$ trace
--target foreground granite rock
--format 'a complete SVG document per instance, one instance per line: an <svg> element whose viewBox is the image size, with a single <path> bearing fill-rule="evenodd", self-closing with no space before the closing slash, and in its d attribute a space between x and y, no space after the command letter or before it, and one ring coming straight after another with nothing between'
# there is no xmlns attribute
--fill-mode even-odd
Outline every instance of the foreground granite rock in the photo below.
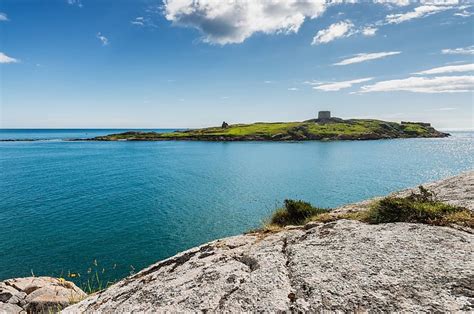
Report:
<svg viewBox="0 0 474 314"><path fill-rule="evenodd" d="M27 277L23 278L8 279L0 283L0 313L43 313L55 312L83 299L87 296L84 292L73 283L65 280L49 277Z"/></svg>
<svg viewBox="0 0 474 314"><path fill-rule="evenodd" d="M135 275L121 281L107 289L65 309L66 313L86 312L147 311L153 312L214 311L411 311L474 311L474 237L473 233L446 227L401 223L370 225L348 219L327 223L310 223L302 227L290 227L281 232L270 234L247 234L215 241L187 251L153 265ZM442 198L446 201L462 204L474 211L473 186L474 171L454 178L434 183L430 188L451 189Z"/></svg>

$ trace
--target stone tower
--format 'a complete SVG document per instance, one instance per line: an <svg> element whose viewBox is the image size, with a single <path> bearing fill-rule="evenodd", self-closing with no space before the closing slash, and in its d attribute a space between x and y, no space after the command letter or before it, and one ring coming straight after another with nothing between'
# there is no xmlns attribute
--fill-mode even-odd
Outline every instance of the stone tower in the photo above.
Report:
<svg viewBox="0 0 474 314"><path fill-rule="evenodd" d="M330 111L319 111L318 114L318 120L327 120L331 118L331 114Z"/></svg>

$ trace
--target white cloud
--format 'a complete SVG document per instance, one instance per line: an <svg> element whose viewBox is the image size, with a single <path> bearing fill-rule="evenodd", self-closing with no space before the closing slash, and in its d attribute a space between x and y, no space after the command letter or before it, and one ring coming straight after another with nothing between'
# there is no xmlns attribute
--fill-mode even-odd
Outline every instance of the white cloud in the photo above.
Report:
<svg viewBox="0 0 474 314"><path fill-rule="evenodd" d="M0 52L0 64L9 63L18 63L19 61L19 60L12 57L8 56L2 52Z"/></svg>
<svg viewBox="0 0 474 314"><path fill-rule="evenodd" d="M257 1L252 0L230 1L203 0L199 1L187 0L164 0L165 18L177 25L198 29L203 35L203 42L222 44L241 43L255 33L259 32L268 34L281 33L296 33L307 18L313 19L321 15L327 7L326 1L319 0L315 1L287 0Z"/></svg>
<svg viewBox="0 0 474 314"><path fill-rule="evenodd" d="M67 0L67 3L70 5L75 5L81 8L83 7L83 5L81 1L82 0Z"/></svg>
<svg viewBox="0 0 474 314"><path fill-rule="evenodd" d="M368 53L363 53L357 54L353 57L346 59L332 65L346 65L363 62L376 59L384 58L388 56L396 55L402 53L399 51L394 51L392 52L388 52Z"/></svg>
<svg viewBox="0 0 474 314"><path fill-rule="evenodd" d="M241 43L256 33L273 34L284 34L297 33L304 21L321 16L329 6L347 3L363 3L367 1L356 0L221 0L163 0L163 6L148 12L164 12L165 18L176 26L189 27L199 30L202 35L201 40L205 42L222 45L236 43ZM375 36L379 27L389 24L397 24L414 19L426 17L450 9L459 11L458 15L466 15L468 6L459 5L460 0L368 0L369 3L386 5L389 9L409 7L405 12L387 15L384 20L380 20L368 25L358 26L347 20L332 24L327 29L319 30L312 40L312 45L328 43L337 38L349 37L358 34L366 36ZM145 20L134 19L130 23L140 26L147 25Z"/></svg>
<svg viewBox="0 0 474 314"><path fill-rule="evenodd" d="M470 55L474 55L474 45L463 48L445 49L441 50L442 54L451 54Z"/></svg>
<svg viewBox="0 0 474 314"><path fill-rule="evenodd" d="M299 91L299 88L293 87L287 89L290 91Z"/></svg>
<svg viewBox="0 0 474 314"><path fill-rule="evenodd" d="M454 8L452 6L432 5L424 5L417 7L413 10L405 13L395 14L391 14L386 16L386 22L390 24L397 24L418 18L422 18L443 11Z"/></svg>
<svg viewBox="0 0 474 314"><path fill-rule="evenodd" d="M316 86L313 86L313 89L325 91L339 91L339 90L352 87L352 85L372 80L374 78L363 78L359 79L353 80L328 83L320 84Z"/></svg>
<svg viewBox="0 0 474 314"><path fill-rule="evenodd" d="M140 16L135 18L131 21L130 22L131 24L140 27L157 27L157 26L154 21L154 19L150 16Z"/></svg>
<svg viewBox="0 0 474 314"><path fill-rule="evenodd" d="M0 12L0 22L5 21L9 21L9 20L6 13Z"/></svg>
<svg viewBox="0 0 474 314"><path fill-rule="evenodd" d="M105 46L109 44L109 42L108 38L101 34L101 32L100 32L98 33L97 33L96 37L100 40L103 46Z"/></svg>
<svg viewBox="0 0 474 314"><path fill-rule="evenodd" d="M443 76L439 77L430 78L424 77L410 77L403 79L383 81L378 82L372 85L361 86L360 93L379 92L402 91L406 91L418 93L449 93L468 92L474 90L474 76Z"/></svg>
<svg viewBox="0 0 474 314"><path fill-rule="evenodd" d="M410 5L410 0L374 0L374 3L387 4L391 5L404 6Z"/></svg>
<svg viewBox="0 0 474 314"><path fill-rule="evenodd" d="M313 37L312 45L323 44L327 43L341 37L347 37L352 35L352 30L354 26L352 22L347 20L345 21L338 22L331 25L326 29L321 30Z"/></svg>
<svg viewBox="0 0 474 314"><path fill-rule="evenodd" d="M370 26L368 27L364 27L361 32L365 36L374 36L376 33L378 29L374 27L370 27Z"/></svg>
<svg viewBox="0 0 474 314"><path fill-rule="evenodd" d="M437 109L440 111L450 111L455 110L458 108L450 107L444 107L442 108Z"/></svg>
<svg viewBox="0 0 474 314"><path fill-rule="evenodd" d="M140 26L144 26L145 25L144 18L145 17L136 17L135 19L131 21L131 24Z"/></svg>
<svg viewBox="0 0 474 314"><path fill-rule="evenodd" d="M465 64L461 65L454 65L438 67L431 69L419 72L414 73L412 74L422 75L443 74L448 73L465 72L469 72L474 71L474 64Z"/></svg>
<svg viewBox="0 0 474 314"><path fill-rule="evenodd" d="M462 11L454 14L454 16L464 17L463 18L472 16L474 14L466 10L464 10Z"/></svg>

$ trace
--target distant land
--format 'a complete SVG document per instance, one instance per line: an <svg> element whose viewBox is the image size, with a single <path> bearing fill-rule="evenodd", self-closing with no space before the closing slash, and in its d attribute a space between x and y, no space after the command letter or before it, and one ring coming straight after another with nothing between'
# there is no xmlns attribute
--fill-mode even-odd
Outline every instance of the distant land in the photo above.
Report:
<svg viewBox="0 0 474 314"><path fill-rule="evenodd" d="M172 140L195 141L284 141L331 140L365 140L407 138L436 138L449 136L449 134L438 131L428 123L418 122L403 122L399 123L370 119L344 119L328 117L308 120L300 122L279 122L269 123L259 122L251 124L239 124L229 125L223 122L221 127L214 127L181 131L166 133L133 131L96 137L88 139L95 141L168 141Z"/></svg>

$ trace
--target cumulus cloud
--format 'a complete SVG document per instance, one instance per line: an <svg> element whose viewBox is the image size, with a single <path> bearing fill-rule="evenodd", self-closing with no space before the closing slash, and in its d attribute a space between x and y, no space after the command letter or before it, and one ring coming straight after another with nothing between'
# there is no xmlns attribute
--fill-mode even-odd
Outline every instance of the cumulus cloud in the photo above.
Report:
<svg viewBox="0 0 474 314"><path fill-rule="evenodd" d="M434 5L424 5L417 7L412 11L407 12L398 14L391 14L386 16L386 22L390 24L397 24L405 22L414 19L426 17L437 13L443 11L454 8L452 6Z"/></svg>
<svg viewBox="0 0 474 314"><path fill-rule="evenodd" d="M6 13L0 12L0 22L5 21L9 21L9 20Z"/></svg>
<svg viewBox="0 0 474 314"><path fill-rule="evenodd" d="M327 43L334 40L338 38L351 36L353 32L354 24L348 20L344 21L338 22L331 25L326 29L321 30L317 32L312 41L312 45L323 44Z"/></svg>
<svg viewBox="0 0 474 314"><path fill-rule="evenodd" d="M96 37L100 40L103 46L105 46L109 44L109 42L108 38L101 34L101 32L100 32L98 33L97 33Z"/></svg>
<svg viewBox="0 0 474 314"><path fill-rule="evenodd" d="M299 88L293 87L287 89L290 91L299 91Z"/></svg>
<svg viewBox="0 0 474 314"><path fill-rule="evenodd" d="M362 86L360 92L360 93L379 92L404 91L419 93L453 93L468 92L474 90L474 76L442 76L438 77L429 78L425 77L410 77L403 79L381 81L371 85Z"/></svg>
<svg viewBox="0 0 474 314"><path fill-rule="evenodd" d="M445 49L441 50L442 54L446 54L463 55L474 55L474 45L466 47L463 48Z"/></svg>
<svg viewBox="0 0 474 314"><path fill-rule="evenodd" d="M419 72L414 73L412 74L423 75L444 74L449 73L465 72L469 72L474 71L474 64L465 64L461 65L454 65L438 67L431 69Z"/></svg>
<svg viewBox="0 0 474 314"><path fill-rule="evenodd" d="M14 58L7 55L2 52L0 52L0 64L11 63L18 63L19 61L19 60Z"/></svg>
<svg viewBox="0 0 474 314"><path fill-rule="evenodd" d="M342 89L350 88L351 87L355 84L361 83L372 80L374 78L368 77L370 78L364 78L352 80L336 82L328 83L322 83L324 84L318 83L314 83L318 85L314 86L313 85L313 89L325 91L338 91Z"/></svg>
<svg viewBox="0 0 474 314"><path fill-rule="evenodd" d="M402 53L399 51L394 51L392 52L387 52L367 53L363 53L357 54L351 58L345 59L337 63L333 64L334 65L347 65L351 64L364 62L377 59L384 58L388 56L396 55Z"/></svg>
<svg viewBox="0 0 474 314"><path fill-rule="evenodd" d="M159 12L164 13L166 19L176 26L188 27L196 29L202 34L201 40L208 43L224 45L228 44L241 43L256 33L273 34L284 34L297 33L304 22L309 19L313 19L322 15L328 7L345 3L364 3L360 0L266 0L262 1L248 0L163 0L163 6L159 6ZM425 17L450 9L460 10L456 15L465 16L470 13L464 10L470 6L461 6L458 0L370 0L372 4L385 5L390 9L409 7L408 11L387 15L384 19L371 24L363 25L356 25L347 20L332 24L327 29L319 30L311 41L313 45L328 43L338 38L342 38L360 34L366 36L375 36L378 28L388 24L397 24L414 19ZM145 20L140 16L130 22L135 25L140 26L146 25ZM155 14L157 9L147 10ZM66 0L75 2L80 0Z"/></svg>
<svg viewBox="0 0 474 314"><path fill-rule="evenodd" d="M307 18L313 19L321 15L327 7L326 1L298 0L284 0L262 1L245 0L239 1L226 1L204 0L199 1L187 0L164 0L165 18L177 25L198 29L203 35L203 42L222 44L241 43L255 33L264 33L268 34L281 33L296 33Z"/></svg>

